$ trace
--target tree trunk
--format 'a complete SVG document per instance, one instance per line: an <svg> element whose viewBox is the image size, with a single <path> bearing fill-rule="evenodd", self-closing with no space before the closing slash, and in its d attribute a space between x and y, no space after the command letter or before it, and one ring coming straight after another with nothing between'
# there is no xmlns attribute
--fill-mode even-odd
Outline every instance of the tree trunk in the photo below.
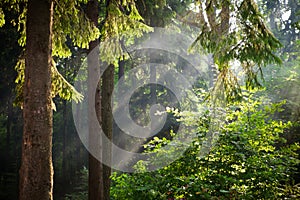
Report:
<svg viewBox="0 0 300 200"><path fill-rule="evenodd" d="M20 190L19 199L22 200L52 200L53 182L52 149L52 123L51 90L51 41L52 27L53 5L52 0L29 0L27 10L26 44L25 73L23 115L24 121L22 147L22 158L20 172Z"/></svg>
<svg viewBox="0 0 300 200"><path fill-rule="evenodd" d="M6 159L5 165L6 163L6 167L5 171L8 172L9 170L9 163L11 159L11 142L12 126L13 108L13 104L12 99L13 98L9 97L7 103L7 113L6 130L6 153L5 155Z"/></svg>
<svg viewBox="0 0 300 200"><path fill-rule="evenodd" d="M114 86L114 65L112 64L111 63L103 74L102 81L102 92L101 97L102 97L101 101L102 113L102 128L104 132L108 139L112 140L112 131L113 121L112 108L111 99ZM110 183L111 167L107 165L103 165L103 178L104 196L103 200L109 200L110 198ZM111 143L103 143L103 157L104 163L111 163Z"/></svg>
<svg viewBox="0 0 300 200"><path fill-rule="evenodd" d="M65 100L63 100L63 135L62 158L62 183L64 184L68 184L68 182L70 179L69 172L68 174L67 164L68 160L67 153L67 134L68 131L67 130L68 125L67 118L68 118L67 111L67 101Z"/></svg>
<svg viewBox="0 0 300 200"><path fill-rule="evenodd" d="M89 148L95 148L98 153L97 158L90 154L89 155L89 178L88 187L89 185L88 194L88 200L98 200L103 199L104 192L103 191L103 170L102 163L98 159L102 157L102 151L101 138L96 128L101 121L101 108L100 89L100 85L94 84L99 78L100 74L99 55L99 50L96 49L99 44L99 39L94 41L90 42L89 46L88 57L88 93L89 125ZM87 7L87 16L97 27L98 23L98 0L89 0ZM93 111L96 110L96 113ZM96 116L93 115L96 114Z"/></svg>
<svg viewBox="0 0 300 200"><path fill-rule="evenodd" d="M118 62L119 66L118 75L118 80L119 80L124 76L125 70L125 61L123 60L119 60L119 64Z"/></svg>
<svg viewBox="0 0 300 200"><path fill-rule="evenodd" d="M150 58L150 81L153 82L155 82L152 84L150 84L150 104L153 105L157 103L157 97L156 93L157 89L157 84L154 84L156 82L156 68L155 64L151 64L151 59L152 59L154 58ZM155 63L154 61L153 63Z"/></svg>

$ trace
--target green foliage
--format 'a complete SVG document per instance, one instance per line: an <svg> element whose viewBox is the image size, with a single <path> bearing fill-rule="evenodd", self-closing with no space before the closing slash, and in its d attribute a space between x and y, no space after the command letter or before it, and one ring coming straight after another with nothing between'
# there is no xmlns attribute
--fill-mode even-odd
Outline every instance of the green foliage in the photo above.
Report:
<svg viewBox="0 0 300 200"><path fill-rule="evenodd" d="M54 61L53 61L51 69L52 83L51 94L53 98L57 95L58 95L63 99L67 100L71 100L71 99L77 102L81 101L83 97L80 93L78 93L72 85L66 81L62 75L60 74L55 66L56 65Z"/></svg>
<svg viewBox="0 0 300 200"><path fill-rule="evenodd" d="M81 3L87 3L87 1L79 1L73 0L71 1L63 1L55 2L54 11L52 43L52 56L62 58L71 56L71 51L67 43L71 40L72 44L81 48L88 48L88 43L100 37L100 30L96 27L88 20L80 6ZM58 95L62 98L68 100L74 99L77 102L82 99L82 95L77 92L73 86L68 83L58 71L53 59L53 65L51 66L52 80L52 97ZM1 4L9 6L9 9L15 11L18 15L17 19L12 20L13 25L17 25L17 29L20 34L20 37L18 41L20 46L25 47L26 41L26 16L27 10L26 5L26 1L22 2L1 2ZM22 98L24 78L24 74L25 64L23 56L21 56L15 68L18 73L16 80L16 91L17 93L15 103L17 105L22 106ZM0 13L0 27L2 23L1 20L3 15L1 8ZM54 110L56 104L52 103Z"/></svg>
<svg viewBox="0 0 300 200"><path fill-rule="evenodd" d="M25 79L24 75L25 67L25 60L23 59L19 59L15 67L15 69L17 72L17 77L15 81L16 85L16 94L15 103L14 101L15 106L19 106L22 107L23 99L23 86Z"/></svg>
<svg viewBox="0 0 300 200"><path fill-rule="evenodd" d="M241 63L246 62L253 62L260 66L270 63L280 63L280 60L273 52L281 46L280 42L277 40L265 24L262 16L260 13L256 4L253 0L245 0L240 3L229 2L229 6L227 1L221 2L216 2L221 8L228 7L230 13L236 21L235 24L228 24L233 22L222 20L220 15L216 17L221 19L214 19L216 24L210 23L209 22L204 24L200 34L195 43L200 42L203 48L205 48L208 52L213 53L215 61L219 66L220 69L223 65L223 64L235 59L240 61ZM213 5L212 3L207 6L205 11L200 11L209 15L213 15ZM220 30L220 26L228 26ZM216 22L219 20L219 23Z"/></svg>
<svg viewBox="0 0 300 200"><path fill-rule="evenodd" d="M1 20L2 22L3 23L2 25L4 25L5 21L4 14L2 8L6 8L3 10L8 10L8 11L17 15L17 17L8 22L12 23L15 26L17 26L17 29L20 34L19 40L18 41L19 45L23 47L25 46L26 36L26 14L27 10L26 6L27 0L11 0L13 1L7 0L1 0L0 3L0 26L1 28ZM4 20L2 21L1 18L2 19ZM2 15L1 13L2 11Z"/></svg>
<svg viewBox="0 0 300 200"><path fill-rule="evenodd" d="M295 121L299 121L300 117L300 96L299 92L300 80L300 56L299 54L296 60L290 61L285 62L284 66L273 65L268 68L264 69L265 78L264 83L266 90L263 94L266 95L274 101L276 102L282 100L286 100L285 111L285 117L291 120Z"/></svg>
<svg viewBox="0 0 300 200"><path fill-rule="evenodd" d="M300 142L300 134L299 130L300 126L299 121L300 123L300 100L299 87L300 83L299 81L300 75L299 60L295 60L293 61L287 62L282 66L278 66L276 65L271 67L264 70L264 74L266 74L264 82L264 86L266 87L266 90L261 92L261 95L267 96L269 98L274 102L282 101L283 100L287 102L284 106L284 111L280 113L276 113L274 117L280 118L284 120L290 120L295 122L292 128L288 132L285 137L288 143ZM297 175L294 177L297 178Z"/></svg>
<svg viewBox="0 0 300 200"><path fill-rule="evenodd" d="M72 194L68 194L65 196L65 200L83 200L88 199L88 192L87 194L88 188L88 171L85 167L80 171L79 176L80 174L80 181L77 185L74 192Z"/></svg>
<svg viewBox="0 0 300 200"><path fill-rule="evenodd" d="M51 87L51 95L53 99L56 95L58 95L63 99L67 100L71 100L71 99L77 102L81 101L83 97L80 93L78 93L72 85L66 81L62 75L57 70L55 62L53 60L51 67L51 78L52 82ZM20 106L22 107L23 99L23 88L24 80L25 60L23 59L19 59L15 68L18 73L17 77L15 81L17 85L16 86L16 94L15 105ZM52 102L52 106L54 110L56 110L54 102Z"/></svg>
<svg viewBox="0 0 300 200"><path fill-rule="evenodd" d="M261 86L257 77L261 71L261 67L271 63L281 63L281 59L274 53L278 48L282 46L278 39L276 39L265 23L263 17L259 11L256 3L252 0L244 0L240 2L234 1L226 1L212 0L203 2L197 1L200 9L199 13L202 17L203 21L200 33L198 37L190 48L199 48L199 45L209 53L213 53L214 61L217 66L220 73L217 82L221 88L215 87L214 90L223 90L228 101L241 100L241 88L237 81L237 75L231 72L232 62L238 63L243 69L244 75L246 76L245 81L246 88L250 89Z"/></svg>
<svg viewBox="0 0 300 200"><path fill-rule="evenodd" d="M53 48L52 55L60 57L68 57L72 54L67 44L67 40L69 39L72 41L73 45L77 46L81 48L88 48L89 42L99 38L100 32L98 28L94 26L94 24L89 21L84 13L80 8L80 2L75 0L67 0L63 1L59 1L55 7L54 12L53 35L52 40L53 38Z"/></svg>
<svg viewBox="0 0 300 200"><path fill-rule="evenodd" d="M2 27L5 23L5 18L4 20L5 15L4 14L2 8L0 8L0 27Z"/></svg>
<svg viewBox="0 0 300 200"><path fill-rule="evenodd" d="M164 27L168 24L170 23L171 19L175 17L176 14L172 8L176 7L174 3L170 1L166 0L156 0L148 1L142 0L144 1L137 2L137 6L147 25L149 25L153 27ZM185 3L181 2L179 2L183 4Z"/></svg>
<svg viewBox="0 0 300 200"><path fill-rule="evenodd" d="M218 199L272 199L295 198L299 193L298 187L292 185L291 175L295 173L295 167L299 162L297 152L300 148L299 144L283 145L285 141L283 138L285 130L292 126L291 122L287 122L271 119L275 112L280 112L284 102L277 104L264 104L260 99L256 98L251 94L247 93L245 101L237 105L233 105L227 110L226 123L220 129L221 132L217 143L211 150L208 155L200 156L200 153L204 139L203 135L207 134L209 127L209 117L205 120L198 119L193 122L199 126L199 136L193 143L183 156L173 163L157 171L151 172L147 172L147 162L139 162L136 166L137 170L144 173L131 174L121 173L114 173L112 176L113 185L111 191L113 199ZM164 154L158 154L161 158L156 158L159 160L163 159ZM160 148L156 148L155 151L160 151ZM156 141L164 143L164 140Z"/></svg>
<svg viewBox="0 0 300 200"><path fill-rule="evenodd" d="M238 60L247 62L252 61L260 65L264 65L270 63L281 63L281 59L272 53L281 46L280 42L278 41L267 27L263 20L263 17L259 11L256 3L252 0L244 0L239 7L239 23L241 24L241 28L242 32L240 36L240 40L246 44L239 44L241 48L238 54Z"/></svg>
<svg viewBox="0 0 300 200"><path fill-rule="evenodd" d="M102 44L100 50L100 56L101 60L110 63L114 63L116 66L119 58L124 59L123 56L128 54L124 48L124 42L127 45L133 44L135 39L142 36L144 32L152 31L153 29L142 23L143 19L140 15L135 5L135 1L131 0L128 0L121 3L117 1L111 1L107 8L107 14L104 20L104 24L101 30L101 36Z"/></svg>
<svg viewBox="0 0 300 200"><path fill-rule="evenodd" d="M237 77L229 67L230 66L226 66L219 74L213 89L210 95L211 99L213 103L217 103L213 101L215 101L222 98L228 102L232 102L236 100L240 100L242 97L242 90Z"/></svg>
<svg viewBox="0 0 300 200"><path fill-rule="evenodd" d="M300 2L296 0L297 1L271 1L260 1L262 12L266 15L269 20L269 24L276 37L278 37L283 46L280 50L280 54L282 59L291 61L296 58L299 52L299 48L297 48L297 40L299 40L299 34L300 26L299 28L300 17L299 13L300 7Z"/></svg>
<svg viewBox="0 0 300 200"><path fill-rule="evenodd" d="M63 57L67 57L71 55L70 49L67 45L68 39L70 39L74 45L83 48L88 48L89 42L99 38L100 32L98 28L93 25L87 18L84 13L81 7L81 3L87 3L86 0L77 1L79 0L65 0L63 1L55 1L53 19L52 51L53 56ZM14 10L18 15L17 19L12 20L12 23L17 26L20 34L19 42L20 46L24 47L26 43L26 19L27 9L26 5L27 1L19 1L21 2L15 1L1 3L6 6L11 10ZM0 9L0 19L2 17Z"/></svg>

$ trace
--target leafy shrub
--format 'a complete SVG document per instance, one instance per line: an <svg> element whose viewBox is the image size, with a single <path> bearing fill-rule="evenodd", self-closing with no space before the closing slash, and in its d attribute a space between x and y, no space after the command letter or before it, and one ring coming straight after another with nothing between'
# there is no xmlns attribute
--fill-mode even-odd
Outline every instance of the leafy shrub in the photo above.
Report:
<svg viewBox="0 0 300 200"><path fill-rule="evenodd" d="M73 193L65 195L65 200L84 200L88 199L88 169L85 168L85 167L79 172L80 176L80 181L75 189Z"/></svg>
<svg viewBox="0 0 300 200"><path fill-rule="evenodd" d="M271 119L275 112L280 112L283 103L264 105L260 100L256 100L249 95L247 102L243 102L238 105L239 109L228 109L227 113L226 122L220 128L220 134L217 143L206 156L198 156L202 147L203 137L208 131L208 121L196 119L193 122L199 126L199 138L195 140L189 149L185 152L183 156L168 166L153 172L147 172L147 163L153 161L140 162L136 165L136 169L143 173L128 174L115 172L112 176L113 185L111 189L112 199L125 199L132 200L147 199L151 200L168 199L168 200L177 199L267 199L280 199L287 198L291 199L299 197L299 186L293 186L293 181L290 177L296 172L296 166L299 162L296 152L300 149L298 144L286 145L283 136L285 132L293 123ZM156 145L160 147L153 149L159 152L162 145ZM164 156L162 153L157 155ZM165 139L160 142L165 142Z"/></svg>

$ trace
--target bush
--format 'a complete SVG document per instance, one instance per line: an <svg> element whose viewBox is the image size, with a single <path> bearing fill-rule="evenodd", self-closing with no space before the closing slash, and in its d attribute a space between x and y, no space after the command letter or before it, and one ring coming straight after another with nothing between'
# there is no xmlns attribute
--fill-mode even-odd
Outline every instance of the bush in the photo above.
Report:
<svg viewBox="0 0 300 200"><path fill-rule="evenodd" d="M203 139L202 135L207 134L208 130L207 122L203 125L203 120L195 118L194 123L199 126L199 136L181 158L177 160L168 166L153 172L147 172L147 162L140 162L136 165L136 169L145 173L125 174L127 173L114 173L112 176L113 185L111 189L112 199L125 199L129 200L150 199L170 199L250 199L297 199L299 196L299 186L293 186L293 181L291 177L296 171L295 167L299 162L296 152L300 149L298 144L286 145L283 136L286 131L293 123L271 119L275 112L280 112L283 103L275 104L265 105L260 101L249 98L247 101L238 105L239 109L228 109L226 121L220 129L220 135L217 143L206 156L201 157L199 153ZM161 149L156 147L155 152Z"/></svg>

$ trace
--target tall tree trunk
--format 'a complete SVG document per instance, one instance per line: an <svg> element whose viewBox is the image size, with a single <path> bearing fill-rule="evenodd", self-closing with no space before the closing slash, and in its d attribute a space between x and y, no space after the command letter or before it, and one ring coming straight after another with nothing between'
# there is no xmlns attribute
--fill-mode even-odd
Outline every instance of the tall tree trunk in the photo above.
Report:
<svg viewBox="0 0 300 200"><path fill-rule="evenodd" d="M7 103L7 113L6 130L6 156L5 154L6 160L5 158L6 162L6 172L10 171L9 170L9 165L11 158L11 142L12 126L13 108L12 99L13 98L9 97Z"/></svg>
<svg viewBox="0 0 300 200"><path fill-rule="evenodd" d="M52 200L53 182L52 149L52 123L51 90L51 38L52 30L53 2L50 0L28 0L28 6L26 28L26 44L25 73L23 115L24 121L22 147L22 158L20 172L20 190L19 199L22 200Z"/></svg>
<svg viewBox="0 0 300 200"><path fill-rule="evenodd" d="M112 131L113 121L112 108L111 99L114 86L114 65L110 64L103 74L102 79L102 91L101 95L102 99L101 103L102 111L102 128L104 132L108 139L112 140ZM103 178L104 196L103 200L109 200L110 198L110 181L111 169L109 165L103 165ZM103 157L104 163L111 163L111 143L103 143Z"/></svg>
<svg viewBox="0 0 300 200"><path fill-rule="evenodd" d="M156 93L157 89L157 84L150 84L150 104L156 104L157 102L157 97ZM150 58L150 81L155 83L156 81L156 68L155 64L151 64L151 60L154 58ZM153 63L155 63L154 61Z"/></svg>
<svg viewBox="0 0 300 200"><path fill-rule="evenodd" d="M118 76L118 80L119 80L124 76L125 70L125 61L123 60L119 60L118 64L119 64Z"/></svg>
<svg viewBox="0 0 300 200"><path fill-rule="evenodd" d="M102 151L101 138L97 130L98 123L101 123L101 109L100 88L100 84L95 84L95 80L98 80L100 75L99 54L99 50L96 49L99 44L99 39L94 41L90 42L89 46L88 65L88 89L89 129L89 148L96 149L98 153L98 158L102 158ZM89 179L88 186L89 186L88 193L88 200L98 200L103 199L104 192L103 191L103 167L101 162L96 158L93 155L89 154ZM98 23L98 0L90 0L87 5L87 16L97 27ZM96 115L94 117L94 112ZM94 111L95 108L96 113Z"/></svg>
<svg viewBox="0 0 300 200"><path fill-rule="evenodd" d="M68 182L70 179L70 178L67 167L67 148L66 150L67 142L67 129L68 125L67 118L67 101L65 100L63 100L63 135L62 158L62 180L63 184L68 184Z"/></svg>

